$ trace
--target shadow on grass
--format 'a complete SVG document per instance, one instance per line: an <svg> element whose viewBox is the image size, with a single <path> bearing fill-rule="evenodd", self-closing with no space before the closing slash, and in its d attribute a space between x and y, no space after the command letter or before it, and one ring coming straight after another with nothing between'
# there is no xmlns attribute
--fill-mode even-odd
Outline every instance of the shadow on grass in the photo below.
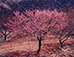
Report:
<svg viewBox="0 0 74 57"><path fill-rule="evenodd" d="M2 57L41 57L39 55L35 54L28 53L23 55L19 54L21 53L16 52L13 52L9 53Z"/></svg>

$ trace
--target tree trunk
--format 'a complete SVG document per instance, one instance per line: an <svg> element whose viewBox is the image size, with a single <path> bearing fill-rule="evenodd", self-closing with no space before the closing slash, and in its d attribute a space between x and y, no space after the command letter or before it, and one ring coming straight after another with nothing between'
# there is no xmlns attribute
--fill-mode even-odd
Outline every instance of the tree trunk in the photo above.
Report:
<svg viewBox="0 0 74 57"><path fill-rule="evenodd" d="M63 48L63 42L60 40L59 39L60 47Z"/></svg>
<svg viewBox="0 0 74 57"><path fill-rule="evenodd" d="M5 34L4 39L6 41L7 36Z"/></svg>
<svg viewBox="0 0 74 57"><path fill-rule="evenodd" d="M39 45L38 49L37 54L39 54L41 47L41 39L37 40L39 41Z"/></svg>

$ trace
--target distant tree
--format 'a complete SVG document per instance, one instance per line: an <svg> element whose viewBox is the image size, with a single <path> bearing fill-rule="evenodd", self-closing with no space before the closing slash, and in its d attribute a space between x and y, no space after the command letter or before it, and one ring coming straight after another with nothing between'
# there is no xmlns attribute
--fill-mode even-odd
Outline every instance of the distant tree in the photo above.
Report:
<svg viewBox="0 0 74 57"><path fill-rule="evenodd" d="M12 31L8 24L9 20L9 18L7 18L11 15L7 14L4 14L0 16L0 31L3 35L4 36L4 40L6 40L8 36L11 32Z"/></svg>
<svg viewBox="0 0 74 57"><path fill-rule="evenodd" d="M51 31L50 31L53 35L58 36L59 41L61 49L62 47L63 49L63 46L64 42L68 39L72 31L73 30L69 27L68 22L69 24L66 13L62 12L58 13L60 14L57 14L55 19L56 25L51 27L50 28ZM71 26L71 25L70 24L70 26Z"/></svg>
<svg viewBox="0 0 74 57"><path fill-rule="evenodd" d="M66 14L65 23L67 23L66 26L67 27L65 27L59 31L60 36L59 39L60 45L62 49L63 47L63 43L68 39L71 34L74 34L74 10L70 9L68 9L68 12ZM64 26L64 25L63 24L63 26Z"/></svg>
<svg viewBox="0 0 74 57"><path fill-rule="evenodd" d="M11 32L11 30L10 32L6 26L1 26L2 30L0 31L3 35L4 36L4 40L6 40L8 36ZM2 29L2 27L3 27L3 28Z"/></svg>
<svg viewBox="0 0 74 57"><path fill-rule="evenodd" d="M67 27L65 29L64 27L61 31L57 32L59 33L59 39L60 47L63 48L63 43L67 40L68 40L69 37L72 32L73 31L68 29L70 28Z"/></svg>

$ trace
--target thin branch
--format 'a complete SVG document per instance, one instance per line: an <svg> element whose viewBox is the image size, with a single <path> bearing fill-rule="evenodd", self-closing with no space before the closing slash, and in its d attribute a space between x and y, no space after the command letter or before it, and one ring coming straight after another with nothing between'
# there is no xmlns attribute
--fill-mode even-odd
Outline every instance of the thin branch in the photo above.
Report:
<svg viewBox="0 0 74 57"><path fill-rule="evenodd" d="M5 29L5 34L6 36L6 32L7 32Z"/></svg>
<svg viewBox="0 0 74 57"><path fill-rule="evenodd" d="M61 40L62 34L59 36L59 40Z"/></svg>
<svg viewBox="0 0 74 57"><path fill-rule="evenodd" d="M72 31L72 29L67 35L65 40L62 41L65 42L69 37Z"/></svg>
<svg viewBox="0 0 74 57"><path fill-rule="evenodd" d="M4 36L6 34L2 31L1 31Z"/></svg>
<svg viewBox="0 0 74 57"><path fill-rule="evenodd" d="M66 39L61 42L64 43L68 38L67 36Z"/></svg>
<svg viewBox="0 0 74 57"><path fill-rule="evenodd" d="M60 40L62 40L68 35L66 35Z"/></svg>
<svg viewBox="0 0 74 57"><path fill-rule="evenodd" d="M6 35L8 36L11 32L10 32Z"/></svg>
<svg viewBox="0 0 74 57"><path fill-rule="evenodd" d="M36 38L39 40L39 37Z"/></svg>

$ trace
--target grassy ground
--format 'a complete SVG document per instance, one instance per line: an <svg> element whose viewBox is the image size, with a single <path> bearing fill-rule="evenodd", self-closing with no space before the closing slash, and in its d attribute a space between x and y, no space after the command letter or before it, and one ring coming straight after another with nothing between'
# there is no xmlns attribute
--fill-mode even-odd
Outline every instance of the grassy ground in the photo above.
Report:
<svg viewBox="0 0 74 57"><path fill-rule="evenodd" d="M25 38L27 39L21 38L23 39L17 39L12 41L8 41L0 43L0 55L3 56L7 57L5 56L10 57L74 57L74 39L73 38L69 38L66 42L65 41L64 48L60 48L58 39L54 38L47 38L42 41L42 44L40 54L35 54L38 48L38 41L35 39L29 38Z"/></svg>

